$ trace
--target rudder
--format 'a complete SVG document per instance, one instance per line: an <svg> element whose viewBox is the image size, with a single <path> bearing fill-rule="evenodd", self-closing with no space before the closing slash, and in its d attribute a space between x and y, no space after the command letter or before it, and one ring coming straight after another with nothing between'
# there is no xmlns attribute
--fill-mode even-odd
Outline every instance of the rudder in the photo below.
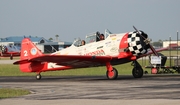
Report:
<svg viewBox="0 0 180 105"><path fill-rule="evenodd" d="M21 53L20 60L30 59L38 56L43 55L41 51L34 45L34 42L33 44L29 38L25 38L22 40L21 47Z"/></svg>

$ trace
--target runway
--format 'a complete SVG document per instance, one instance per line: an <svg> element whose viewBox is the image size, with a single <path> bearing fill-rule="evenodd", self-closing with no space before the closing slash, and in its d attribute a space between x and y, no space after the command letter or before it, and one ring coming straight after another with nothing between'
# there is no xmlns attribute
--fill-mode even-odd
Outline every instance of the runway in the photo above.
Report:
<svg viewBox="0 0 180 105"><path fill-rule="evenodd" d="M180 101L180 75L146 75L142 78L138 79L134 79L132 76L126 75L121 76L116 80L107 80L105 76L72 76L74 77L69 76L57 77L59 76L48 77L44 77L40 80L36 80L35 77L0 77L0 87L7 88L21 88L30 90L31 94L15 98L5 99L0 100L0 105L7 105L11 104L16 105L22 104L31 105L37 105L41 104L46 105L52 104L50 105L68 105L72 104L85 105L83 104L90 105L107 105L111 104L134 105L156 105L154 104L163 105L179 105Z"/></svg>

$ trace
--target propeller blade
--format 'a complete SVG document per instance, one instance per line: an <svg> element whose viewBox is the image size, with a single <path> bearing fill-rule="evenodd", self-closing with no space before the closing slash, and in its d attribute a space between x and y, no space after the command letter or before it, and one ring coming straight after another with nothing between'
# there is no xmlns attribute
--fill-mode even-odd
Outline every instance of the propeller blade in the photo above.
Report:
<svg viewBox="0 0 180 105"><path fill-rule="evenodd" d="M155 55L158 56L160 56L158 54L152 45L149 44L150 48Z"/></svg>
<svg viewBox="0 0 180 105"><path fill-rule="evenodd" d="M143 39L146 39L143 35L142 36L140 32L134 25L133 27L137 32ZM148 42L148 44L149 44L149 43Z"/></svg>
<svg viewBox="0 0 180 105"><path fill-rule="evenodd" d="M153 53L157 56L158 56L158 54L152 45L147 41L146 42L149 46ZM142 34L141 36L141 32L134 26L133 27L142 38L146 40L146 39Z"/></svg>

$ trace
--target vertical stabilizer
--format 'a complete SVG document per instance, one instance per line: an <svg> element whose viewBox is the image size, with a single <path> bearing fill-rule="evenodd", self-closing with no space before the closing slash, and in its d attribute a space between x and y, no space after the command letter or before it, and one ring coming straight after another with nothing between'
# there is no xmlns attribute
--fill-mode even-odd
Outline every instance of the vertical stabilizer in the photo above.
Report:
<svg viewBox="0 0 180 105"><path fill-rule="evenodd" d="M25 38L22 40L21 47L21 54L20 59L22 60L29 59L42 55L42 53L34 44L34 42L33 44L29 38Z"/></svg>
<svg viewBox="0 0 180 105"><path fill-rule="evenodd" d="M40 62L34 62L28 61L31 59L35 57L37 57L43 55L41 51L36 47L37 46L33 44L29 38L24 38L22 41L21 46L21 50L20 61L14 62L14 64L20 64L20 70L23 72L40 72L43 68L44 66L45 65Z"/></svg>

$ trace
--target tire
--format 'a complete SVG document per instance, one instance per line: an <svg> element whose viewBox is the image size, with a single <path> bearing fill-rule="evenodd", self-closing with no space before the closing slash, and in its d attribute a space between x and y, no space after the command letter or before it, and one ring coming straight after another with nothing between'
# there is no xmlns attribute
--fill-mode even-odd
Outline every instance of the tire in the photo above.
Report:
<svg viewBox="0 0 180 105"><path fill-rule="evenodd" d="M37 74L36 77L37 80L40 80L41 79L41 75L39 74Z"/></svg>
<svg viewBox="0 0 180 105"><path fill-rule="evenodd" d="M114 67L112 71L108 71L107 69L106 75L108 79L112 80L117 79L118 75L118 72Z"/></svg>
<svg viewBox="0 0 180 105"><path fill-rule="evenodd" d="M132 71L132 74L134 78L141 78L143 75L143 69L140 67L134 67Z"/></svg>

